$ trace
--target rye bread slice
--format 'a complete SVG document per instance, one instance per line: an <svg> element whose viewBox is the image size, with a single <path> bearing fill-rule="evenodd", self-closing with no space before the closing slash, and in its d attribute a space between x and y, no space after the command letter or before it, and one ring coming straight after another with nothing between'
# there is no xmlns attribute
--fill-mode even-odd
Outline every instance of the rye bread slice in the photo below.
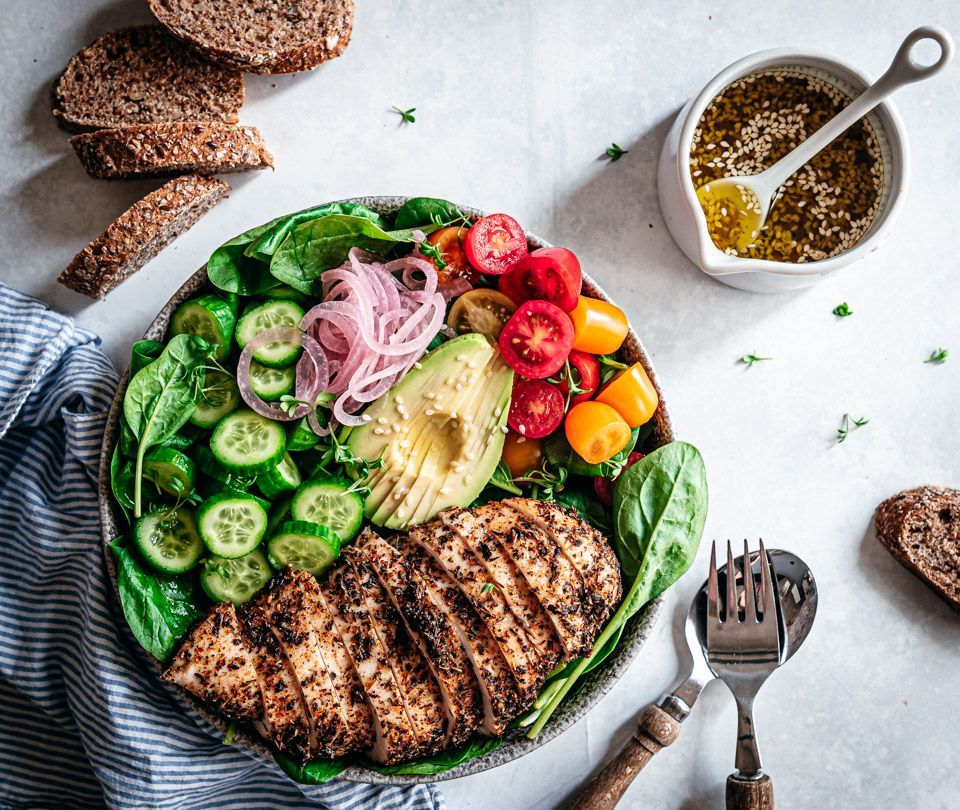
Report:
<svg viewBox="0 0 960 810"><path fill-rule="evenodd" d="M161 176L186 173L209 174L247 171L273 167L273 161L257 128L210 122L170 122L100 130L71 137L70 142L89 175L94 178L111 179L135 176Z"/></svg>
<svg viewBox="0 0 960 810"><path fill-rule="evenodd" d="M167 245L192 226L215 204L226 196L230 188L224 180L194 175L176 177L137 202L109 226L105 231L78 254L58 278L59 283L92 298L102 298L110 291L141 268Z"/></svg>
<svg viewBox="0 0 960 810"><path fill-rule="evenodd" d="M259 0L255 2L238 2L234 0L148 0L148 4L155 17L175 36L190 44L212 61L236 66L245 71L257 73L290 73L310 70L327 60L340 55L348 45L352 31L355 8L354 0Z"/></svg>
<svg viewBox="0 0 960 810"><path fill-rule="evenodd" d="M936 486L922 486L899 493L880 504L875 517L877 536L899 562L926 582L955 608L960 608L960 491Z"/></svg>
<svg viewBox="0 0 960 810"><path fill-rule="evenodd" d="M243 74L237 69L213 64L158 25L143 25L117 29L96 40L73 57L55 87L53 113L65 128L80 131L182 120L236 122L244 99Z"/></svg>

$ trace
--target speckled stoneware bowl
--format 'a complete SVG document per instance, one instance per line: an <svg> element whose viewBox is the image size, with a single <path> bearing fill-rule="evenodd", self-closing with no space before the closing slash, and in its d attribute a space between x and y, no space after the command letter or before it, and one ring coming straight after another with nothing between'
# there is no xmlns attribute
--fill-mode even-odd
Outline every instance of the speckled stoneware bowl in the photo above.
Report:
<svg viewBox="0 0 960 810"><path fill-rule="evenodd" d="M603 664L586 676L583 688L557 711L548 725L535 740L528 739L522 729L509 732L498 749L441 774L428 776L406 775L384 775L360 766L348 768L339 778L364 783L400 785L447 780L481 772L512 761L547 743L572 725L594 706L612 687L632 662L652 630L661 608L661 600L657 599L649 604L629 621L617 650ZM121 532L119 519L110 495L109 472L111 455L119 434L119 417L127 380L124 375L109 415L101 452L99 493L102 537L106 562L116 595L116 570L113 558L107 547ZM628 360L644 366L660 396L660 405L654 417L653 440L657 446L670 442L674 436L666 405L650 360L639 338L631 328L622 350ZM145 338L163 340L173 309L207 284L205 268L201 268L188 279L166 304L144 334ZM226 733L227 722L183 692L157 678L155 688L167 690L202 727ZM384 214L393 213L406 201L407 197L364 197L348 200L366 205ZM269 749L259 738L238 730L235 737L237 744L245 746L256 756L276 767ZM600 287L585 273L583 290L590 296L609 300ZM141 650L124 623L132 647L149 659L159 674L161 666ZM547 242L528 232L529 249L550 246ZM465 206L459 206L470 217L482 217L484 212ZM115 615L123 622L117 598ZM234 234L224 234L224 240Z"/></svg>

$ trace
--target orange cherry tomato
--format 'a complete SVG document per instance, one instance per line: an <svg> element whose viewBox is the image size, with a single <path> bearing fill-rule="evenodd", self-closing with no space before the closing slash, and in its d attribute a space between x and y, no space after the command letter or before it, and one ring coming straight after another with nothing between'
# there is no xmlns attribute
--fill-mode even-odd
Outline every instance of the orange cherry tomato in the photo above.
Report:
<svg viewBox="0 0 960 810"><path fill-rule="evenodd" d="M657 391L641 364L636 363L618 374L604 386L600 390L595 399L612 407L623 417L631 428L639 427L649 421L656 410L659 402Z"/></svg>
<svg viewBox="0 0 960 810"><path fill-rule="evenodd" d="M463 246L463 241L466 237L468 229L462 226L457 226L443 228L427 236L427 242L440 250L442 261L447 262L445 266L437 270L439 283L442 287L457 278L463 278L474 286L481 275L469 265Z"/></svg>
<svg viewBox="0 0 960 810"><path fill-rule="evenodd" d="M505 438L502 454L502 459L507 465L513 477L518 477L531 470L539 468L543 457L540 439L526 438L511 430Z"/></svg>
<svg viewBox="0 0 960 810"><path fill-rule="evenodd" d="M621 451L628 443L631 437L631 428L620 414L611 406L594 400L580 403L572 407L567 415L565 423L565 435L572 448L585 460L591 464L598 464L611 458Z"/></svg>
<svg viewBox="0 0 960 810"><path fill-rule="evenodd" d="M625 314L615 305L596 299L580 296L576 308L569 314L574 326L574 349L591 354L610 354L620 348L628 332L628 324Z"/></svg>

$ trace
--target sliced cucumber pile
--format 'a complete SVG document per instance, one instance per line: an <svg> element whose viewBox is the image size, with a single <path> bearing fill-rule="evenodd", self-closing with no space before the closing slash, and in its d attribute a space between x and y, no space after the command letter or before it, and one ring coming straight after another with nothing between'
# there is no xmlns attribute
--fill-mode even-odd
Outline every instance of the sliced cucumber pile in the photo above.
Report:
<svg viewBox="0 0 960 810"><path fill-rule="evenodd" d="M232 472L257 474L275 467L281 461L286 449L286 433L282 424L260 415L249 409L240 409L229 414L217 424L210 441L210 449L217 461Z"/></svg>
<svg viewBox="0 0 960 810"><path fill-rule="evenodd" d="M136 521L133 530L135 544L146 561L157 570L169 574L183 573L193 568L203 554L204 546L196 527L193 511L184 507L167 512L158 511L144 515Z"/></svg>
<svg viewBox="0 0 960 810"><path fill-rule="evenodd" d="M158 446L147 452L144 457L143 470L143 477L152 481L162 493L182 498L190 494L195 486L195 464L187 455L169 446Z"/></svg>
<svg viewBox="0 0 960 810"><path fill-rule="evenodd" d="M189 420L191 424L201 428L211 429L226 415L240 406L242 402L235 378L231 375L218 369L208 369L205 374L201 398Z"/></svg>
<svg viewBox="0 0 960 810"><path fill-rule="evenodd" d="M319 576L334 563L339 555L341 543L337 535L325 527L307 522L294 520L282 523L268 541L268 557L272 566L279 570L288 565L300 570L304 570Z"/></svg>
<svg viewBox="0 0 960 810"><path fill-rule="evenodd" d="M241 317L236 328L236 341L242 349L260 333L277 327L297 327L305 314L303 309L294 300L272 299L260 304L248 308ZM301 347L298 342L276 341L263 346L254 353L253 359L266 366L281 368L294 363L300 355Z"/></svg>
<svg viewBox="0 0 960 810"><path fill-rule="evenodd" d="M170 335L185 334L196 335L217 346L213 356L217 359L224 359L229 351L236 324L236 316L229 303L216 295L210 294L184 302L175 311L170 322Z"/></svg>
<svg viewBox="0 0 960 810"><path fill-rule="evenodd" d="M357 492L352 490L350 482L338 477L327 476L306 481L296 492L291 503L291 515L294 521L303 521L320 525L334 531L343 543L349 543L359 533L363 517L363 499Z"/></svg>
<svg viewBox="0 0 960 810"><path fill-rule="evenodd" d="M252 360L250 366L250 379L252 390L262 399L266 401L278 401L285 395L294 393L296 381L296 367L292 365L282 368L274 368Z"/></svg>
<svg viewBox="0 0 960 810"><path fill-rule="evenodd" d="M217 556L229 559L242 557L255 549L260 543L267 529L268 513L257 497L239 492L223 492L203 501L197 512L197 527L201 538L209 551Z"/></svg>
<svg viewBox="0 0 960 810"><path fill-rule="evenodd" d="M255 550L240 558L228 559L212 556L205 561L200 577L201 586L209 598L214 601L230 601L238 605L244 604L270 581L273 573L262 550Z"/></svg>

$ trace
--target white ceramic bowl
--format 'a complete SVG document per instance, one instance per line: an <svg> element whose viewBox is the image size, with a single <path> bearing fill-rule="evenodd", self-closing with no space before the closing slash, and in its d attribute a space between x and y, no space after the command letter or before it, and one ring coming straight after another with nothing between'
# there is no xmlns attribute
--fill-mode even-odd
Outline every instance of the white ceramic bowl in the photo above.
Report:
<svg viewBox="0 0 960 810"><path fill-rule="evenodd" d="M658 172L658 193L662 211L671 234L682 251L705 273L730 286L757 292L778 292L805 288L876 250L879 246L902 203L909 174L909 159L906 132L900 114L888 100L866 116L876 133L884 167L883 189L878 213L869 230L853 248L826 260L799 264L727 256L717 249L710 237L690 174L689 159L693 136L702 115L712 99L735 80L760 71L775 68L795 68L825 79L854 98L872 83L872 79L853 65L819 52L800 53L786 48L762 51L745 57L723 69L681 111L668 134L660 156Z"/></svg>

